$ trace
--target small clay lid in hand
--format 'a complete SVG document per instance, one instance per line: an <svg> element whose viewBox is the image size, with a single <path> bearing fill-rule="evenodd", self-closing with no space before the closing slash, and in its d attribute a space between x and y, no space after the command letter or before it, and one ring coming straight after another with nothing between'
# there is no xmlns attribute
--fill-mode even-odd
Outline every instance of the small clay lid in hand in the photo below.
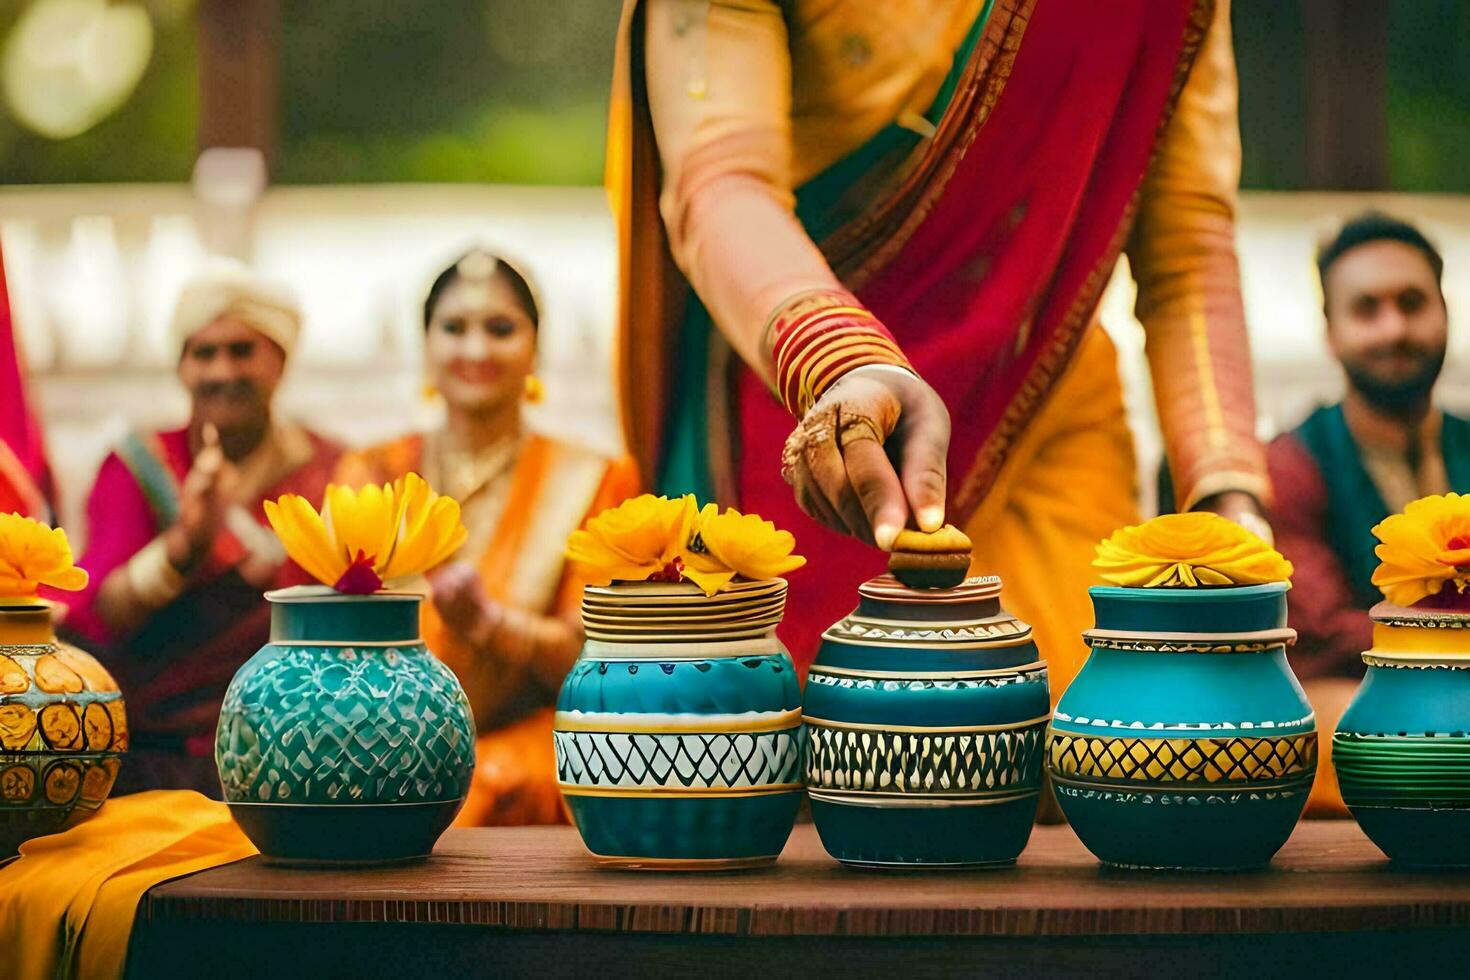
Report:
<svg viewBox="0 0 1470 980"><path fill-rule="evenodd" d="M903 584L913 589L947 589L959 585L967 576L971 560L972 542L963 532L951 525L946 525L937 531L929 532L908 529L902 530L895 540L888 564L889 571Z"/></svg>

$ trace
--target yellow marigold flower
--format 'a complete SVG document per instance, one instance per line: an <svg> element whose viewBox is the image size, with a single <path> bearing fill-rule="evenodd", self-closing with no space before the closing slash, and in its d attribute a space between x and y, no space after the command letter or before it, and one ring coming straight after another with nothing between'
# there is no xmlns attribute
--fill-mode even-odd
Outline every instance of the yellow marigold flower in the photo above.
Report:
<svg viewBox="0 0 1470 980"><path fill-rule="evenodd" d="M693 495L673 499L644 494L607 510L588 520L584 528L574 532L568 540L567 557L586 566L592 573L594 584L607 584L613 581L680 580L682 569L681 555L691 536L698 511Z"/></svg>
<svg viewBox="0 0 1470 980"><path fill-rule="evenodd" d="M359 490L339 485L328 486L320 514L306 499L292 493L264 504L266 515L288 554L302 568L324 584L347 594L367 594L382 588L383 582L424 572L443 562L459 548L466 536L457 501L435 493L417 473L411 473L391 484L367 486Z"/></svg>
<svg viewBox="0 0 1470 980"><path fill-rule="evenodd" d="M683 554L685 576L711 594L722 588L736 575L751 580L774 578L804 566L805 558L792 554L795 546L794 536L788 531L778 530L773 523L754 514L744 515L732 508L720 514L717 505L709 504L701 511L696 534Z"/></svg>
<svg viewBox="0 0 1470 980"><path fill-rule="evenodd" d="M1447 583L1453 583L1459 594L1470 588L1470 497L1451 493L1425 497L1410 503L1401 514L1390 516L1371 530L1381 543L1374 550L1381 563L1371 578L1389 602L1403 606L1410 606L1430 596L1438 595Z"/></svg>
<svg viewBox="0 0 1470 980"><path fill-rule="evenodd" d="M41 585L68 591L78 591L86 587L89 574L74 565L72 552L64 530L51 528L41 522L15 514L0 514L0 599L35 599Z"/></svg>
<svg viewBox="0 0 1470 980"><path fill-rule="evenodd" d="M1261 538L1226 518L1205 511L1182 514L1161 515L1139 525L1122 528L1098 545L1094 565L1106 582L1125 587L1185 587L1241 585L1288 581L1293 571L1291 563Z"/></svg>

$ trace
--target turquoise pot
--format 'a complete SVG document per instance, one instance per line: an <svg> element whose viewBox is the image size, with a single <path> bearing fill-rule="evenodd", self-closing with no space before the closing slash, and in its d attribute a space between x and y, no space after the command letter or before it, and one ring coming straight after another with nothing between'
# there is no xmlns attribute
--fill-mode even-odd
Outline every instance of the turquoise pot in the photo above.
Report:
<svg viewBox="0 0 1470 980"><path fill-rule="evenodd" d="M465 801L473 768L475 728L467 698L452 672L429 653L418 633L420 596L408 594L343 595L315 586L267 593L272 606L272 639L238 671L226 693L218 725L215 754L225 798L233 815L267 860L278 863L371 864L426 857Z"/></svg>
<svg viewBox="0 0 1470 980"><path fill-rule="evenodd" d="M1046 669L1027 625L1002 611L998 578L975 578L949 590L913 590L884 575L861 586L858 609L828 630L807 679L803 708L808 737L805 773L815 826L828 853L852 866L903 868L955 868L1013 863L1027 842L1036 813L1042 776L1043 738L1050 707Z"/></svg>
<svg viewBox="0 0 1470 980"><path fill-rule="evenodd" d="M1059 804L1083 843L1105 864L1139 868L1238 869L1265 865L1288 838L1306 802L1316 769L1317 739L1314 714L1286 659L1286 647L1296 636L1286 625L1285 582L1254 586L1182 589L1092 588L1097 627L1085 634L1093 652L1058 704L1047 739L1047 762Z"/></svg>
<svg viewBox="0 0 1470 980"><path fill-rule="evenodd" d="M1368 673L1341 721L1333 739L1333 760L1342 796L1367 836L1395 863L1425 867L1470 867L1470 614L1406 609L1382 604L1374 609L1374 646L1363 655Z"/></svg>
<svg viewBox="0 0 1470 980"><path fill-rule="evenodd" d="M604 865L628 869L715 870L760 866L775 861L790 834L800 802L801 721L798 682L792 662L773 632L784 610L785 581L740 582L710 598L688 583L638 583L586 589L582 611L588 639L582 655L567 677L558 698L554 737L560 786L587 849Z"/></svg>

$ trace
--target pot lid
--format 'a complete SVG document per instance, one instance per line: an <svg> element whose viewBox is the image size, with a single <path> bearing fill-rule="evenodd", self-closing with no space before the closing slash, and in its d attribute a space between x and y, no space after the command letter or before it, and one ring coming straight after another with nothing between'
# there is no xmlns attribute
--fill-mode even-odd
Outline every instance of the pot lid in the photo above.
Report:
<svg viewBox="0 0 1470 980"><path fill-rule="evenodd" d="M972 647L1015 644L1026 640L1032 632L1029 626L1003 610L1000 601L1002 581L996 576L974 576L949 589L915 589L901 583L889 573L860 585L858 608L826 631L825 638L846 642L893 645L915 644Z"/></svg>

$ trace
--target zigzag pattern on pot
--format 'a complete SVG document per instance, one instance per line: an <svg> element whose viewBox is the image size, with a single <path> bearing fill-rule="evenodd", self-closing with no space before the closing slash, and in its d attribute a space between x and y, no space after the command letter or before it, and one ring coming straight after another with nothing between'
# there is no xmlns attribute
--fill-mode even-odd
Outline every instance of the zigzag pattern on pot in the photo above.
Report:
<svg viewBox="0 0 1470 980"><path fill-rule="evenodd" d="M554 731L559 782L565 786L697 789L757 789L767 786L796 784L799 779L801 759L801 728L770 732L645 734Z"/></svg>
<svg viewBox="0 0 1470 980"><path fill-rule="evenodd" d="M1154 738L1086 736L1053 732L1047 747L1048 768L1059 777L1088 777L1143 783L1203 782L1208 783L1261 782L1308 776L1315 772L1317 763L1317 737L1315 732L1272 738Z"/></svg>
<svg viewBox="0 0 1470 980"><path fill-rule="evenodd" d="M411 803L452 801L465 795L475 758L469 707L449 668L426 654L386 649L291 649L255 670L238 674L223 703L216 750L225 799L234 802L319 803ZM426 670L412 672L384 670L401 656L424 656ZM271 704L270 712L253 712L270 730L254 730L246 716L244 705ZM442 711L445 704L456 706L452 713Z"/></svg>
<svg viewBox="0 0 1470 980"><path fill-rule="evenodd" d="M1036 789L1040 786L1043 737L1045 722L1024 728L968 733L936 733L851 730L808 724L809 749L805 769L806 783L810 789L855 792L953 795Z"/></svg>

